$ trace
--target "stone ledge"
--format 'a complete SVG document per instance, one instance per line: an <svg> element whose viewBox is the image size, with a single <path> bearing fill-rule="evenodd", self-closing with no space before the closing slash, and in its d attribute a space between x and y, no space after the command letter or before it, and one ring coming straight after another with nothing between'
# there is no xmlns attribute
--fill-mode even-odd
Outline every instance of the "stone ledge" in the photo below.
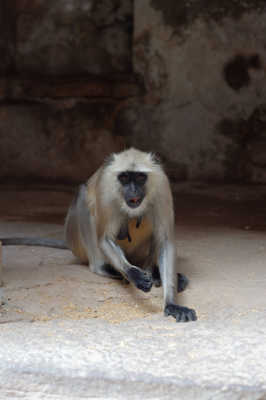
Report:
<svg viewBox="0 0 266 400"><path fill-rule="evenodd" d="M43 80L39 78L30 79L26 78L2 78L0 81L0 99L17 100L45 98L53 98L57 99L66 98L80 98L84 97L91 98L110 98L118 100L138 96L141 94L141 88L132 78L128 78L128 81L112 81L96 78L87 78L50 79Z"/></svg>

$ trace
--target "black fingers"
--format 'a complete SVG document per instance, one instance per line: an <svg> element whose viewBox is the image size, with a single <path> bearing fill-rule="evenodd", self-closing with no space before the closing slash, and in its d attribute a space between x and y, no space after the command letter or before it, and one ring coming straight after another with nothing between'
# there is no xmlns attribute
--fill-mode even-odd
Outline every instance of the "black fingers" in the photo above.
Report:
<svg viewBox="0 0 266 400"><path fill-rule="evenodd" d="M150 275L138 269L139 268L131 267L127 273L127 275L128 279L139 289L145 292L149 292L151 289L153 283Z"/></svg>
<svg viewBox="0 0 266 400"><path fill-rule="evenodd" d="M175 320L178 322L186 322L193 321L197 320L196 312L192 309L185 307L180 306L173 304L169 304L167 305L166 306L164 312L166 316L169 316L170 315L177 319Z"/></svg>
<svg viewBox="0 0 266 400"><path fill-rule="evenodd" d="M180 292L184 291L187 287L189 282L188 278L183 274L179 273L177 274L178 276L178 284L177 291Z"/></svg>

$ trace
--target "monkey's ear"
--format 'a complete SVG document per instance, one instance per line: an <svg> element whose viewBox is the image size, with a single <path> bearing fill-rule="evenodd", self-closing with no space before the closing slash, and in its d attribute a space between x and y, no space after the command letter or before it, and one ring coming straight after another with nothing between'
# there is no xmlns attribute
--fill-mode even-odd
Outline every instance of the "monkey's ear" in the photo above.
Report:
<svg viewBox="0 0 266 400"><path fill-rule="evenodd" d="M113 153L111 154L105 158L103 165L104 167L105 168L109 166L114 162L115 158L114 154Z"/></svg>
<svg viewBox="0 0 266 400"><path fill-rule="evenodd" d="M162 163L161 159L158 154L154 153L151 153L151 158L153 163L159 165L163 164Z"/></svg>

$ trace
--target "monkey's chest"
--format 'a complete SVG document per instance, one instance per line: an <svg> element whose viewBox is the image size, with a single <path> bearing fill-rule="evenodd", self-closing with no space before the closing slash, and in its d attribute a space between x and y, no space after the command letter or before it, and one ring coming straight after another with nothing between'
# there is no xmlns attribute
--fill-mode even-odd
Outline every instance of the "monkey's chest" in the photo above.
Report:
<svg viewBox="0 0 266 400"><path fill-rule="evenodd" d="M121 227L120 231L116 240L117 244L127 253L131 253L138 249L140 246L146 244L149 240L152 234L152 226L150 222L147 218L142 218L141 223L135 218L129 220L127 224Z"/></svg>

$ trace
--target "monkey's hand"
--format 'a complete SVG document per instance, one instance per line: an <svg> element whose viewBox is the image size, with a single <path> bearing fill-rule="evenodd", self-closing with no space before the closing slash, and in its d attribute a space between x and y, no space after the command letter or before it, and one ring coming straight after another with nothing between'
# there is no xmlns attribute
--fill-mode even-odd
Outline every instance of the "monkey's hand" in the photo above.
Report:
<svg viewBox="0 0 266 400"><path fill-rule="evenodd" d="M145 292L149 292L151 289L153 283L151 275L143 271L136 267L132 267L128 270L127 275L129 281L133 283L137 288Z"/></svg>
<svg viewBox="0 0 266 400"><path fill-rule="evenodd" d="M165 306L164 314L167 316L171 315L172 316L177 319L175 320L178 322L186 322L193 321L197 320L196 312L192 309L185 307L180 306L173 304L169 304Z"/></svg>

